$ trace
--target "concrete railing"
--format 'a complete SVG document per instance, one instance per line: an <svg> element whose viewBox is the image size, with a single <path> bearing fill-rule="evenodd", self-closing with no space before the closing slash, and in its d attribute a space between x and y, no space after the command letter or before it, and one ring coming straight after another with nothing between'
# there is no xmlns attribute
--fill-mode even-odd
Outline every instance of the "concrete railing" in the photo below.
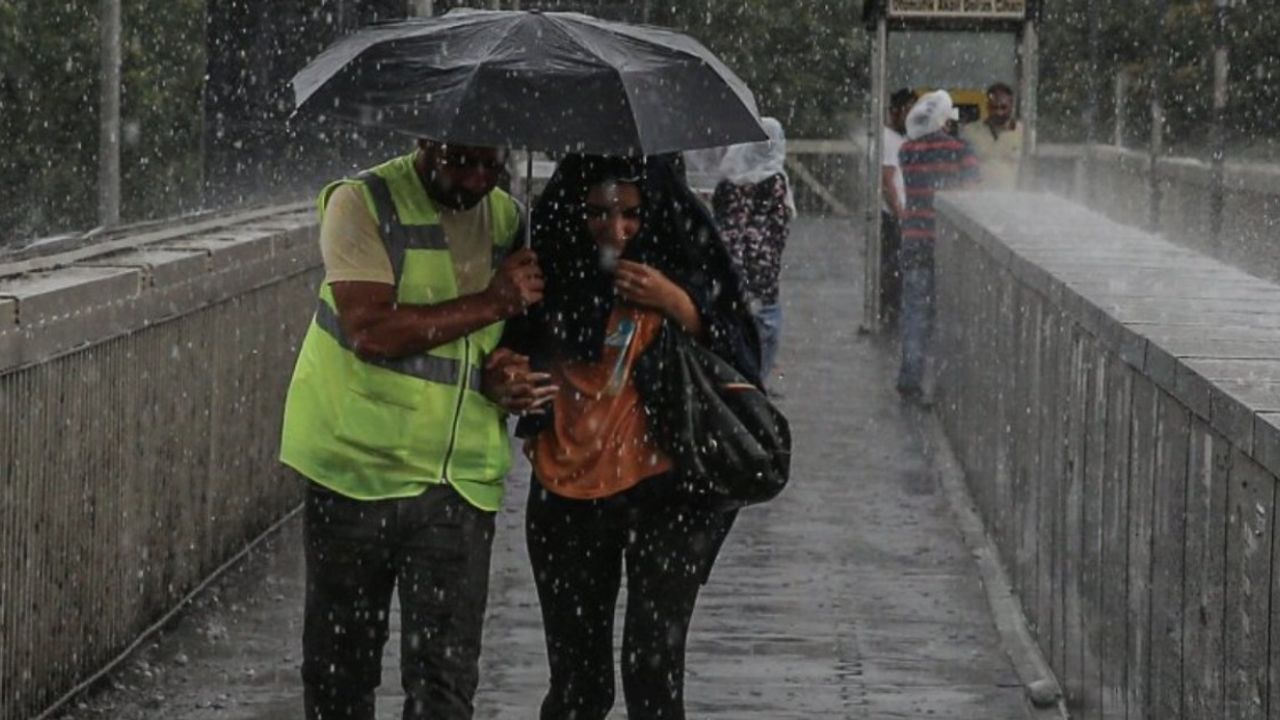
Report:
<svg viewBox="0 0 1280 720"><path fill-rule="evenodd" d="M0 264L0 720L31 718L112 659L238 550L298 504L301 494L276 463L282 398L300 339L314 304L320 263L311 206L294 206L146 231L54 256Z"/></svg>
<svg viewBox="0 0 1280 720"><path fill-rule="evenodd" d="M1276 481L1280 468L1280 322L1280 287L1048 195L960 194L940 200L942 232L938 243L939 397L937 409L1038 639L1066 692L1073 717L1280 718L1280 623L1271 622L1280 606L1280 534L1275 531Z"/></svg>
<svg viewBox="0 0 1280 720"><path fill-rule="evenodd" d="M1280 281L1280 244L1274 243L1275 230L1280 227L1280 164L1232 161L1225 163L1223 229L1218 239L1213 236L1210 223L1210 191L1212 171L1209 163L1191 158L1165 157L1157 163L1161 194L1159 231L1169 239L1270 279ZM1149 185L1149 156L1144 152L1109 146L1094 146L1092 168L1086 176L1083 164L1088 156L1084 145L1053 145L1040 148L1037 176L1042 187L1076 199L1120 222L1139 227L1149 227L1152 201Z"/></svg>

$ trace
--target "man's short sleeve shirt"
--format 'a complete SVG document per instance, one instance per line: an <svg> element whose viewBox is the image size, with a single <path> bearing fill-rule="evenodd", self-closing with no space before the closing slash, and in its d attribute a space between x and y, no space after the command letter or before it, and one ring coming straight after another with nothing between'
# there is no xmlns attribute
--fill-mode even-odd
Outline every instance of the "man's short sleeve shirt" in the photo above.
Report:
<svg viewBox="0 0 1280 720"><path fill-rule="evenodd" d="M905 141L905 137L892 128L884 127L882 146L882 168L894 167L894 184L898 197L900 207L905 206L905 186L899 160L899 154L902 146ZM882 211L891 212L887 200L882 200Z"/></svg>
<svg viewBox="0 0 1280 720"><path fill-rule="evenodd" d="M320 230L320 245L326 272L325 283L342 282L371 282L395 285L395 276L376 221L357 184L347 183L335 188L328 201ZM492 272L492 230L491 195L470 209L457 211L444 209L440 211L440 221L448 241L460 296L474 294L486 289Z"/></svg>

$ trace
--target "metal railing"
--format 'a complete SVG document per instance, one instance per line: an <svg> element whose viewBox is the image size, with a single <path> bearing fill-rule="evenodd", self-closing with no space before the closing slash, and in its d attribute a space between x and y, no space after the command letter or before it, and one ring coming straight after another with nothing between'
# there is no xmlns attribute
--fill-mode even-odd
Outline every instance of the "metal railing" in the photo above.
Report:
<svg viewBox="0 0 1280 720"><path fill-rule="evenodd" d="M283 395L319 283L314 210L309 205L281 207L123 234L95 245L0 265L0 720L32 718L116 656L254 538L297 505L300 494L276 461Z"/></svg>

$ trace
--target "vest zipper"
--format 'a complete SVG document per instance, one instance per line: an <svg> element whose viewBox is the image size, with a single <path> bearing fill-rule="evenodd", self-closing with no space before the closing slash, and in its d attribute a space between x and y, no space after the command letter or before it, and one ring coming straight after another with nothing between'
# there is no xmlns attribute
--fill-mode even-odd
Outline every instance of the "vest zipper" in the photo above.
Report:
<svg viewBox="0 0 1280 720"><path fill-rule="evenodd" d="M464 336L464 356L459 380L459 384L452 429L448 446L442 468L443 479L447 482L451 482L449 475L449 467L455 447L461 418L461 411L465 399L465 395L470 373L470 348L471 344L468 336Z"/></svg>

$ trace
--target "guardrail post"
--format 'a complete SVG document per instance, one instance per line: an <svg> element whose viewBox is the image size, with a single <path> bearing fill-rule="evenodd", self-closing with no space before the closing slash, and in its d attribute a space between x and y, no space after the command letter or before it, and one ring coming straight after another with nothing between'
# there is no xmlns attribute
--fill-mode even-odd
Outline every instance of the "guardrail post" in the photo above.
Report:
<svg viewBox="0 0 1280 720"><path fill-rule="evenodd" d="M98 221L100 226L111 227L119 224L121 192L120 185L121 52L121 0L101 0L101 30L100 107L98 174Z"/></svg>
<svg viewBox="0 0 1280 720"><path fill-rule="evenodd" d="M1037 140L1038 100L1038 31L1034 17L1030 17L1024 24L1020 39L1019 50L1020 69L1019 90L1020 113L1024 129L1024 137L1019 178L1019 183L1022 188L1034 188L1036 183L1034 175Z"/></svg>
<svg viewBox="0 0 1280 720"><path fill-rule="evenodd" d="M880 305L881 230L880 223L882 146L883 142L884 105L887 77L887 21L882 15L877 21L875 36L871 49L871 89L868 115L866 148L867 186L864 193L865 233L864 304L863 321L860 331L878 333L881 328L882 309Z"/></svg>
<svg viewBox="0 0 1280 720"><path fill-rule="evenodd" d="M1085 124L1086 132L1086 151L1084 159L1082 198L1091 204L1097 196L1094 189L1096 156L1095 152L1098 136L1098 111L1100 103L1100 64L1099 59L1101 39L1101 13L1098 0L1087 0L1086 12L1087 32L1087 56Z"/></svg>
<svg viewBox="0 0 1280 720"><path fill-rule="evenodd" d="M1148 223L1151 230L1158 232L1161 226L1162 191L1159 174L1159 160L1164 151L1164 121L1163 94L1169 67L1165 30L1168 0L1156 0L1156 19L1153 32L1153 50L1155 58L1155 68L1151 78L1151 97L1150 104L1151 124L1148 177L1150 198L1150 212Z"/></svg>
<svg viewBox="0 0 1280 720"><path fill-rule="evenodd" d="M1117 72L1114 81L1114 122L1113 145L1120 147L1124 146L1127 101L1129 78L1128 72L1122 69Z"/></svg>
<svg viewBox="0 0 1280 720"><path fill-rule="evenodd" d="M1213 89L1212 152L1212 168L1210 194L1210 228L1215 246L1220 245L1225 203L1226 108L1228 100L1229 42L1227 27L1229 0L1216 0L1214 20Z"/></svg>

